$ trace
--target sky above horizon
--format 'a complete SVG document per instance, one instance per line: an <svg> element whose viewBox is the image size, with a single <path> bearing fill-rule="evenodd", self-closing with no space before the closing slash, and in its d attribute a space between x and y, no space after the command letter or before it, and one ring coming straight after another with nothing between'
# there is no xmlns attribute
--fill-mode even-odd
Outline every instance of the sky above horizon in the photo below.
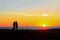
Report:
<svg viewBox="0 0 60 40"><path fill-rule="evenodd" d="M60 10L60 0L0 0L0 10L3 11L19 11L23 10L34 9L34 10L38 9L42 8L40 9L51 10Z"/></svg>
<svg viewBox="0 0 60 40"><path fill-rule="evenodd" d="M49 26L60 26L60 18L59 20L60 16L60 0L0 0L0 26L12 26L13 21L17 20L19 24L19 26L40 26L44 25Z"/></svg>

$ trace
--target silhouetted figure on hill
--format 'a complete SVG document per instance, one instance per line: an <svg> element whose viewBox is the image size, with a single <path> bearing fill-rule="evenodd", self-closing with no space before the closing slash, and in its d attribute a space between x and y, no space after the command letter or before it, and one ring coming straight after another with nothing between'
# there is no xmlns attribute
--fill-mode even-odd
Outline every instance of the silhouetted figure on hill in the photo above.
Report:
<svg viewBox="0 0 60 40"><path fill-rule="evenodd" d="M18 25L17 21L14 21L13 24L13 30L17 30L18 29Z"/></svg>

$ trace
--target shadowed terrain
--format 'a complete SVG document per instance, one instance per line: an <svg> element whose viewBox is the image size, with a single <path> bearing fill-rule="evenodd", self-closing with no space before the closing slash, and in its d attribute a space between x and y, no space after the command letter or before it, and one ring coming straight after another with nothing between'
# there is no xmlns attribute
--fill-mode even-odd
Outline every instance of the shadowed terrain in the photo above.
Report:
<svg viewBox="0 0 60 40"><path fill-rule="evenodd" d="M27 40L36 39L59 39L60 33L60 29L54 29L42 30L27 30L29 29L22 30L18 30L6 29L0 29L0 38L3 39L23 39Z"/></svg>
<svg viewBox="0 0 60 40"><path fill-rule="evenodd" d="M13 39L20 39L31 40L31 39L35 40L36 38L36 40L43 39L47 40L48 39L52 39L50 38L55 39L59 39L58 35L59 37L60 35L60 29L55 28L57 27L48 29L44 28L42 29L39 27L22 27L18 28L18 24L16 20L13 24L13 28L0 28L0 38L3 39L9 39L7 40L11 39L15 40Z"/></svg>

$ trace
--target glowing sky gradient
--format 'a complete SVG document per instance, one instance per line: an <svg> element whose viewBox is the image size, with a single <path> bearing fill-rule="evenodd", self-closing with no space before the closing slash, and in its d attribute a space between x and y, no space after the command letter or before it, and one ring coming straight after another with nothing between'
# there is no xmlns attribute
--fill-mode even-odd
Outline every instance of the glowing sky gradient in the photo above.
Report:
<svg viewBox="0 0 60 40"><path fill-rule="evenodd" d="M16 19L18 22L20 27L21 26L42 26L44 24L47 26L60 26L60 0L0 0L0 26L12 26L12 24Z"/></svg>

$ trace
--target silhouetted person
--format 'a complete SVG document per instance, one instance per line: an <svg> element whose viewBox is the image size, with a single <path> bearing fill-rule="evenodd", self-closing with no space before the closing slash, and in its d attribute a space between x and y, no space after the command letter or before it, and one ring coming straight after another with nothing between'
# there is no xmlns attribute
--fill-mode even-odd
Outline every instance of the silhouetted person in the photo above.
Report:
<svg viewBox="0 0 60 40"><path fill-rule="evenodd" d="M14 21L13 24L13 30L17 30L18 29L18 25L17 21Z"/></svg>

